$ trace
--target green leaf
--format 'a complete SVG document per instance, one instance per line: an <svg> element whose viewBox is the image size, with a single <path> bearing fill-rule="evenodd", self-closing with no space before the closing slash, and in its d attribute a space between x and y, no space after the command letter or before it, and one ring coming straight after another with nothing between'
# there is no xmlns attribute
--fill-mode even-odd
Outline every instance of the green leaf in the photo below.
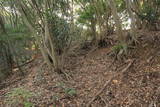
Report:
<svg viewBox="0 0 160 107"><path fill-rule="evenodd" d="M33 107L33 104L30 102L24 102L24 107Z"/></svg>
<svg viewBox="0 0 160 107"><path fill-rule="evenodd" d="M65 93L70 96L75 96L77 93L75 89L73 88L67 88L66 90L65 88Z"/></svg>

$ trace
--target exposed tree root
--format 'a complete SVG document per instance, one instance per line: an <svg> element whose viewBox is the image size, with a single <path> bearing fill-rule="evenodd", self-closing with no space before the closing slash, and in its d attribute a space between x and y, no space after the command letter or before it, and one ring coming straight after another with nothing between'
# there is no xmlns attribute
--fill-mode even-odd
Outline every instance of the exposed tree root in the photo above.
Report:
<svg viewBox="0 0 160 107"><path fill-rule="evenodd" d="M114 79L115 78L127 71L132 65L134 61L135 60L131 60L129 63L121 72L117 73L114 75L107 81L106 82L104 85L92 99L87 103L86 107L90 107L92 103L103 91L107 86L107 85L113 81Z"/></svg>

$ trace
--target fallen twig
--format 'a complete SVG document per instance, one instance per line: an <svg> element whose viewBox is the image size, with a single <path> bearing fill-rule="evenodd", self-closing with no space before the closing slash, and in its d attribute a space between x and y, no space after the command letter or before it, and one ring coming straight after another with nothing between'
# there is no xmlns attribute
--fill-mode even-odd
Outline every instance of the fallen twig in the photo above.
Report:
<svg viewBox="0 0 160 107"><path fill-rule="evenodd" d="M121 72L117 73L114 75L107 81L106 82L100 91L98 91L98 93L88 102L86 107L90 107L92 102L100 95L107 86L107 85L113 81L113 79L121 74L122 74L128 70L131 66L133 64L134 60L131 60L130 62Z"/></svg>
<svg viewBox="0 0 160 107"><path fill-rule="evenodd" d="M13 69L14 69L25 66L26 65L27 65L35 60L34 58L18 66L13 67Z"/></svg>

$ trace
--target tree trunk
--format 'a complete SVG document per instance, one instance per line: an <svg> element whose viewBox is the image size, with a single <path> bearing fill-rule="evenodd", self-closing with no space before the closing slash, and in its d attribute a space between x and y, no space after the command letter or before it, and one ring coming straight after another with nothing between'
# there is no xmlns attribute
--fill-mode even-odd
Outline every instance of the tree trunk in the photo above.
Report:
<svg viewBox="0 0 160 107"><path fill-rule="evenodd" d="M120 18L119 18L117 10L115 1L113 0L107 0L112 12L113 18L115 22L116 27L116 31L120 42L123 43L125 43L125 40L124 35L122 29Z"/></svg>
<svg viewBox="0 0 160 107"><path fill-rule="evenodd" d="M136 24L135 24L136 22L134 14L133 13L131 8L132 8L132 4L130 0L125 0L126 3L127 11L128 11L129 17L131 19L131 29L130 29L130 34L131 34L132 40L130 41L129 42L136 41ZM128 42L128 41L127 42Z"/></svg>
<svg viewBox="0 0 160 107"><path fill-rule="evenodd" d="M61 68L59 67L58 56L56 55L55 46L53 43L54 39L53 41L54 38L51 38L49 28L47 16L46 15L42 21L44 22L44 27L41 29L44 29L44 33L42 33L40 34L42 38L42 42L40 39L37 34L37 30L36 29L31 23L28 19L24 11L23 7L24 3L22 6L22 2L18 1L15 3L19 6L18 9L21 14L23 18L24 22L26 25L28 27L35 37L38 44L40 48L40 50L44 58L44 59L50 68L56 71L57 72L61 72ZM47 12L47 7L46 7L47 5L45 4L45 12ZM50 61L51 60L53 61Z"/></svg>
<svg viewBox="0 0 160 107"><path fill-rule="evenodd" d="M91 29L93 38L93 42L96 43L97 41L96 28L96 21L93 19L91 19Z"/></svg>

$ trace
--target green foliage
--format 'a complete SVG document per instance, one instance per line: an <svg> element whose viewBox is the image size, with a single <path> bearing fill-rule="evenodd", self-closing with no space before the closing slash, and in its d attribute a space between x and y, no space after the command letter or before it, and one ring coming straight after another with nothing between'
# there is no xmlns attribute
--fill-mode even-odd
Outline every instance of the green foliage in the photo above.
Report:
<svg viewBox="0 0 160 107"><path fill-rule="evenodd" d="M86 4L90 2L92 2L92 0L73 0L78 4L82 4L80 3Z"/></svg>
<svg viewBox="0 0 160 107"><path fill-rule="evenodd" d="M155 22L159 19L160 15L158 13L157 9L152 7L151 4L149 4L145 2L142 6L141 9L140 14L139 12L139 17L143 20L145 20L149 22L150 24ZM155 4L155 6L158 6L158 4ZM157 3L159 2L158 0Z"/></svg>
<svg viewBox="0 0 160 107"><path fill-rule="evenodd" d="M33 45L34 38L33 36L28 30L25 25L19 24L18 26L14 27L10 24L6 24L5 27L7 34L2 34L2 36L0 36L0 41L1 43L5 41L8 45L12 46L12 50L10 50L12 55L13 58L14 56L14 60L13 62L21 64L25 63L27 60L31 59L32 52L31 51L31 50L26 50L26 48L30 48L31 49L31 45ZM0 46L1 47L0 49L6 48L4 46ZM9 44L8 42L9 40ZM28 54L29 53L31 54Z"/></svg>
<svg viewBox="0 0 160 107"><path fill-rule="evenodd" d="M59 100L59 96L57 95L55 95L51 98L55 101L58 101Z"/></svg>
<svg viewBox="0 0 160 107"><path fill-rule="evenodd" d="M65 85L62 81L61 83L58 83L57 86L63 89L63 91L67 96L72 97L76 96L77 93L76 89L67 87Z"/></svg>
<svg viewBox="0 0 160 107"><path fill-rule="evenodd" d="M90 21L94 19L95 17L95 8L91 5L87 5L85 8L85 10L80 10L82 9L77 10L77 12L79 16L77 22L78 23L83 24L89 26L90 26Z"/></svg>
<svg viewBox="0 0 160 107"><path fill-rule="evenodd" d="M6 103L10 105L14 105L14 104L16 105L21 104L25 106L23 107L33 107L33 105L30 101L29 103L29 98L33 97L34 95L34 94L27 90L23 88L16 88L14 89L6 95L7 99L6 98Z"/></svg>
<svg viewBox="0 0 160 107"><path fill-rule="evenodd" d="M66 87L64 86L66 85L62 82L59 83L55 86L62 88Z"/></svg>
<svg viewBox="0 0 160 107"><path fill-rule="evenodd" d="M160 0L155 0L155 4L158 6L160 6Z"/></svg>
<svg viewBox="0 0 160 107"><path fill-rule="evenodd" d="M83 5L83 9L78 9L77 12L79 16L77 22L78 24L82 24L88 26L90 26L90 24L92 20L96 21L97 17L97 13L98 14L103 17L107 12L108 11L107 8L106 0L102 0L94 1L94 4L93 1L89 0L77 0L77 3Z"/></svg>
<svg viewBox="0 0 160 107"><path fill-rule="evenodd" d="M62 18L58 17L57 15L53 15L53 16L50 20L50 30L52 34L50 35L54 36L55 40L54 42L56 46L57 50L63 50L67 45L69 41L70 35L71 37L70 32L70 27L68 22L67 24L67 21Z"/></svg>
<svg viewBox="0 0 160 107"><path fill-rule="evenodd" d="M64 91L66 94L72 97L76 95L77 93L75 89L73 88L66 88Z"/></svg>
<svg viewBox="0 0 160 107"><path fill-rule="evenodd" d="M112 51L116 54L120 54L124 53L127 54L127 48L128 48L127 44L123 43L119 43L121 44L118 44L112 47Z"/></svg>
<svg viewBox="0 0 160 107"><path fill-rule="evenodd" d="M6 24L5 27L7 34L8 35L4 34L1 34L0 39L0 40L5 41L7 41L7 39L11 41L18 41L16 40L20 41L25 40L29 40L33 39L32 35L31 34L26 27L27 26L21 25L20 25L17 27L13 27L12 25L8 24Z"/></svg>
<svg viewBox="0 0 160 107"><path fill-rule="evenodd" d="M123 12L126 8L125 4L125 0L116 0L117 9L119 12Z"/></svg>
<svg viewBox="0 0 160 107"><path fill-rule="evenodd" d="M24 102L24 107L33 107L34 105L30 102Z"/></svg>

